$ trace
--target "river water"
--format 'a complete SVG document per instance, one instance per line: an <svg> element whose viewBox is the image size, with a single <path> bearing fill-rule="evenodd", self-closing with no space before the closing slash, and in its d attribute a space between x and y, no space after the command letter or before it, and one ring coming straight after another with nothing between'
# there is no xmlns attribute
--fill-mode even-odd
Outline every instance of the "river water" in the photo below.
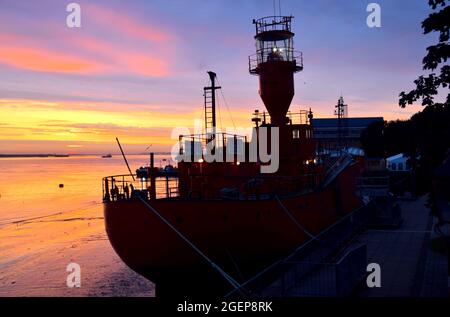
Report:
<svg viewBox="0 0 450 317"><path fill-rule="evenodd" d="M111 158L102 158L98 156L86 156L35 158L0 158L0 296L154 296L154 285L128 268L115 253L108 240L104 228L102 203L102 176L127 174L128 170L121 156L116 155ZM69 273L66 269L69 263L78 263L81 269L81 286L73 288L67 286L66 280ZM149 157L145 155L127 156L132 171L141 166L148 165ZM156 155L154 164L164 166L169 156Z"/></svg>

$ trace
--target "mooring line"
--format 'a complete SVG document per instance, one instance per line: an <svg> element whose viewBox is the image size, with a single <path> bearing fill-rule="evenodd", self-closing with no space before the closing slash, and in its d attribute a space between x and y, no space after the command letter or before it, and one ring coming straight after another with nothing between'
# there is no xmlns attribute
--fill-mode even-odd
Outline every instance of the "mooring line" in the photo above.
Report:
<svg viewBox="0 0 450 317"><path fill-rule="evenodd" d="M282 203L278 196L279 195L275 195L275 199L276 199L279 205L282 209L288 216L297 226L297 227L305 233L312 239L319 241L316 236L313 235L300 224L291 213Z"/></svg>
<svg viewBox="0 0 450 317"><path fill-rule="evenodd" d="M58 216L80 210L85 211L93 208L97 206L102 204L102 202L91 202L91 203L72 209L59 212L40 216L29 218L28 218L13 220L14 218L10 219L6 219L4 222L0 221L0 227L14 224L16 225L23 224L27 223L26 224L38 222L39 221L33 221L35 220L52 217L54 216Z"/></svg>
<svg viewBox="0 0 450 317"><path fill-rule="evenodd" d="M215 263L196 246L186 237L177 229L166 219L152 206L146 201L142 197L138 197L139 200L143 202L145 206L149 209L159 218L171 229L182 239L196 252L223 276L225 280L233 286L237 290L241 289L241 285L236 281L229 275L219 266Z"/></svg>

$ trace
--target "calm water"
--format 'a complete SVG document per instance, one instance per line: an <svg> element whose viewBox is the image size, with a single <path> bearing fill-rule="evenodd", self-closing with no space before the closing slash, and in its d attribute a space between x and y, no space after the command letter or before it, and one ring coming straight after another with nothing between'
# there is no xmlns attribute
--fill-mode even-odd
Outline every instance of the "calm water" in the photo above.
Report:
<svg viewBox="0 0 450 317"><path fill-rule="evenodd" d="M37 217L84 208L100 204L102 196L102 176L127 174L128 170L121 156L114 156L108 159L104 159L99 156L75 156L66 158L22 158L0 159L0 225L12 221ZM144 155L126 157L133 172L139 167L149 165L149 157ZM155 166L166 164L162 160L169 157L160 155L155 157ZM64 184L64 188L59 188L59 184Z"/></svg>
<svg viewBox="0 0 450 317"><path fill-rule="evenodd" d="M106 236L103 223L102 196L102 177L110 175L128 174L128 170L121 156L105 159L98 156L67 157L65 158L0 158L0 296L152 296L154 291L153 284L136 274L124 265L112 249ZM82 287L78 289L69 289L66 284L66 265L72 262L80 264L82 271ZM149 156L127 156L132 171L141 166L148 165ZM155 164L164 166L163 160L169 156L155 156ZM58 184L65 184L62 189Z"/></svg>

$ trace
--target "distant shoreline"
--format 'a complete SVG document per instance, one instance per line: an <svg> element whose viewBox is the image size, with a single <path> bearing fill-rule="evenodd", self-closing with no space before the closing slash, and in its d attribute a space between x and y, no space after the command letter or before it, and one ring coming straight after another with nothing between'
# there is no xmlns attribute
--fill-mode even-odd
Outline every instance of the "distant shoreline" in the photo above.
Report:
<svg viewBox="0 0 450 317"><path fill-rule="evenodd" d="M29 158L37 158L56 157L69 157L69 155L63 154L65 155L55 154L0 154L0 158L24 158L22 157Z"/></svg>
<svg viewBox="0 0 450 317"><path fill-rule="evenodd" d="M101 156L105 154L0 154L0 158L36 158L65 157L71 157L90 156ZM155 152L155 155L169 155L172 153L168 152ZM128 156L145 155L149 155L149 153L139 153L135 154L125 154ZM122 154L112 154L113 156L117 156Z"/></svg>

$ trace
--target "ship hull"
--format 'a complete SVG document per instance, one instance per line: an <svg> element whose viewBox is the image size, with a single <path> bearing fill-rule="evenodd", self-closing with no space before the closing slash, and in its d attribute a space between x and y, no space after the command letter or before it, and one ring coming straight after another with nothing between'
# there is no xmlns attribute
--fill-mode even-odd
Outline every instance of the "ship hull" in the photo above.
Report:
<svg viewBox="0 0 450 317"><path fill-rule="evenodd" d="M239 282L245 281L275 261L289 254L297 247L309 239L308 235L291 219L286 210L311 234L317 234L332 224L341 216L359 207L359 201L355 194L356 189L355 174L357 170L354 166L343 172L333 184L321 190L282 198L281 203L275 199L261 200L156 200L148 202L152 207L212 261ZM222 276L184 240L141 201L135 199L104 203L105 226L110 241L116 252L127 265L156 284L158 294L165 292L186 294L191 293L207 293L218 290L225 291L230 286Z"/></svg>

